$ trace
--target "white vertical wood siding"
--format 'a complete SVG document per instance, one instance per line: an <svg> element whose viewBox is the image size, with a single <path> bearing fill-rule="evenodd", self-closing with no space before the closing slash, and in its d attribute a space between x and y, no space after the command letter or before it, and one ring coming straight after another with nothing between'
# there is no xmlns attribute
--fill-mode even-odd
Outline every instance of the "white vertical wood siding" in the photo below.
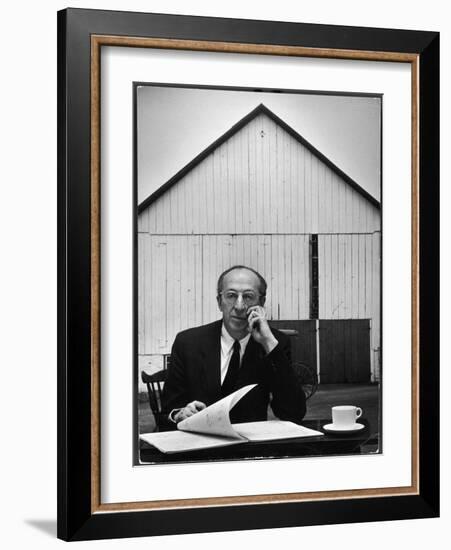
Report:
<svg viewBox="0 0 451 550"><path fill-rule="evenodd" d="M139 318L139 354L165 354L172 343L176 333L183 328L197 325L202 317L201 268L202 262L201 237L197 236L152 236L148 234L140 234L138 244L139 271L138 280L140 281L138 314Z"/></svg>
<svg viewBox="0 0 451 550"><path fill-rule="evenodd" d="M369 234L330 234L318 236L319 276L319 319L371 319L371 371L374 379L378 379L379 374L380 350L380 231Z"/></svg>
<svg viewBox="0 0 451 550"><path fill-rule="evenodd" d="M260 114L213 152L145 210L139 217L139 231L154 234L250 234L325 233L370 233L380 229L380 213L378 209L276 123L264 114Z"/></svg>
<svg viewBox="0 0 451 550"><path fill-rule="evenodd" d="M267 279L269 290L267 301L269 318L274 319L308 319L310 294L309 255L309 235L318 233L319 275L319 318L324 319L371 319L371 370L373 379L378 379L380 358L380 210L265 114L260 114L208 156L138 216L138 282L139 359L149 365L170 350L174 337L180 330L210 322L220 317L215 300L217 275L234 264L244 263L260 271Z"/></svg>
<svg viewBox="0 0 451 550"><path fill-rule="evenodd" d="M176 334L181 330L213 321L220 317L216 300L216 285L219 274L233 264L245 264L263 273L268 283L268 314L271 319L301 319L309 317L309 235L209 235L159 236L140 233L138 242L139 296L138 312L139 320L139 355L168 354Z"/></svg>

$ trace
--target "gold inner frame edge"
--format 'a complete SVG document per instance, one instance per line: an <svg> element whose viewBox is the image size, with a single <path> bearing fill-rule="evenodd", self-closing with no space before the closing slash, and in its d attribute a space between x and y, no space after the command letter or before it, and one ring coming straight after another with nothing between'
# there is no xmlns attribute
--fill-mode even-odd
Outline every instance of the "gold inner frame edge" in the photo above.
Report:
<svg viewBox="0 0 451 550"><path fill-rule="evenodd" d="M91 42L91 227L91 513L102 513L138 510L155 510L262 504L335 500L342 499L415 495L419 494L419 282L419 55L394 52L352 50L257 44L184 40L106 35L91 35ZM412 404L412 477L410 486L366 489L256 495L199 498L101 504L100 469L100 184L101 180L100 167L100 82L101 78L100 51L102 46L130 47L271 55L410 63L412 72L411 97L412 101L411 112L412 133L411 138L412 190L411 194L412 220L412 263L411 267L412 283L412 386L411 390Z"/></svg>

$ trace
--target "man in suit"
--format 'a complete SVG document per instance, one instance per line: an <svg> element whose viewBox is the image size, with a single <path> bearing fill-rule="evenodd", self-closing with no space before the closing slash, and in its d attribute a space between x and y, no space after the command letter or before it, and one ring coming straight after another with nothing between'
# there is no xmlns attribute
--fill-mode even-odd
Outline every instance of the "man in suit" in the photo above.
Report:
<svg viewBox="0 0 451 550"><path fill-rule="evenodd" d="M162 395L163 410L167 416L163 429L174 429L178 422L194 414L243 386L254 383L259 384L242 398L231 411L231 422L266 421L268 402L277 418L300 423L304 416L306 408L304 392L292 369L289 338L281 332L269 327L264 307L267 285L263 277L257 271L245 266L233 266L219 276L217 288L217 303L222 315L222 320L180 332L176 337L171 351L171 361Z"/></svg>

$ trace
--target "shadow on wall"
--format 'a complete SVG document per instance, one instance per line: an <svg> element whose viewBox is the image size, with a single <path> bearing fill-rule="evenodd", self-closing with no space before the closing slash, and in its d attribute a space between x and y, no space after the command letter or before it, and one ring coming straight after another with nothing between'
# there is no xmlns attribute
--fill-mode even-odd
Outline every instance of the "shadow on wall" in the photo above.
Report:
<svg viewBox="0 0 451 550"><path fill-rule="evenodd" d="M56 538L57 534L57 519L26 519L25 523L52 537L52 538Z"/></svg>

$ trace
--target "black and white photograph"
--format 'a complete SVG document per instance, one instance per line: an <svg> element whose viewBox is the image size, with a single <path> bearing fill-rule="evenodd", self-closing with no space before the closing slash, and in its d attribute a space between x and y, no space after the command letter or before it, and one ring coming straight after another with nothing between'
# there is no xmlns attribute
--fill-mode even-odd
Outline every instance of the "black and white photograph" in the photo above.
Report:
<svg viewBox="0 0 451 550"><path fill-rule="evenodd" d="M134 82L134 166L136 203L135 282L135 464L370 454L383 452L381 388L383 380L381 343L382 233L382 95L323 91L226 88Z"/></svg>

